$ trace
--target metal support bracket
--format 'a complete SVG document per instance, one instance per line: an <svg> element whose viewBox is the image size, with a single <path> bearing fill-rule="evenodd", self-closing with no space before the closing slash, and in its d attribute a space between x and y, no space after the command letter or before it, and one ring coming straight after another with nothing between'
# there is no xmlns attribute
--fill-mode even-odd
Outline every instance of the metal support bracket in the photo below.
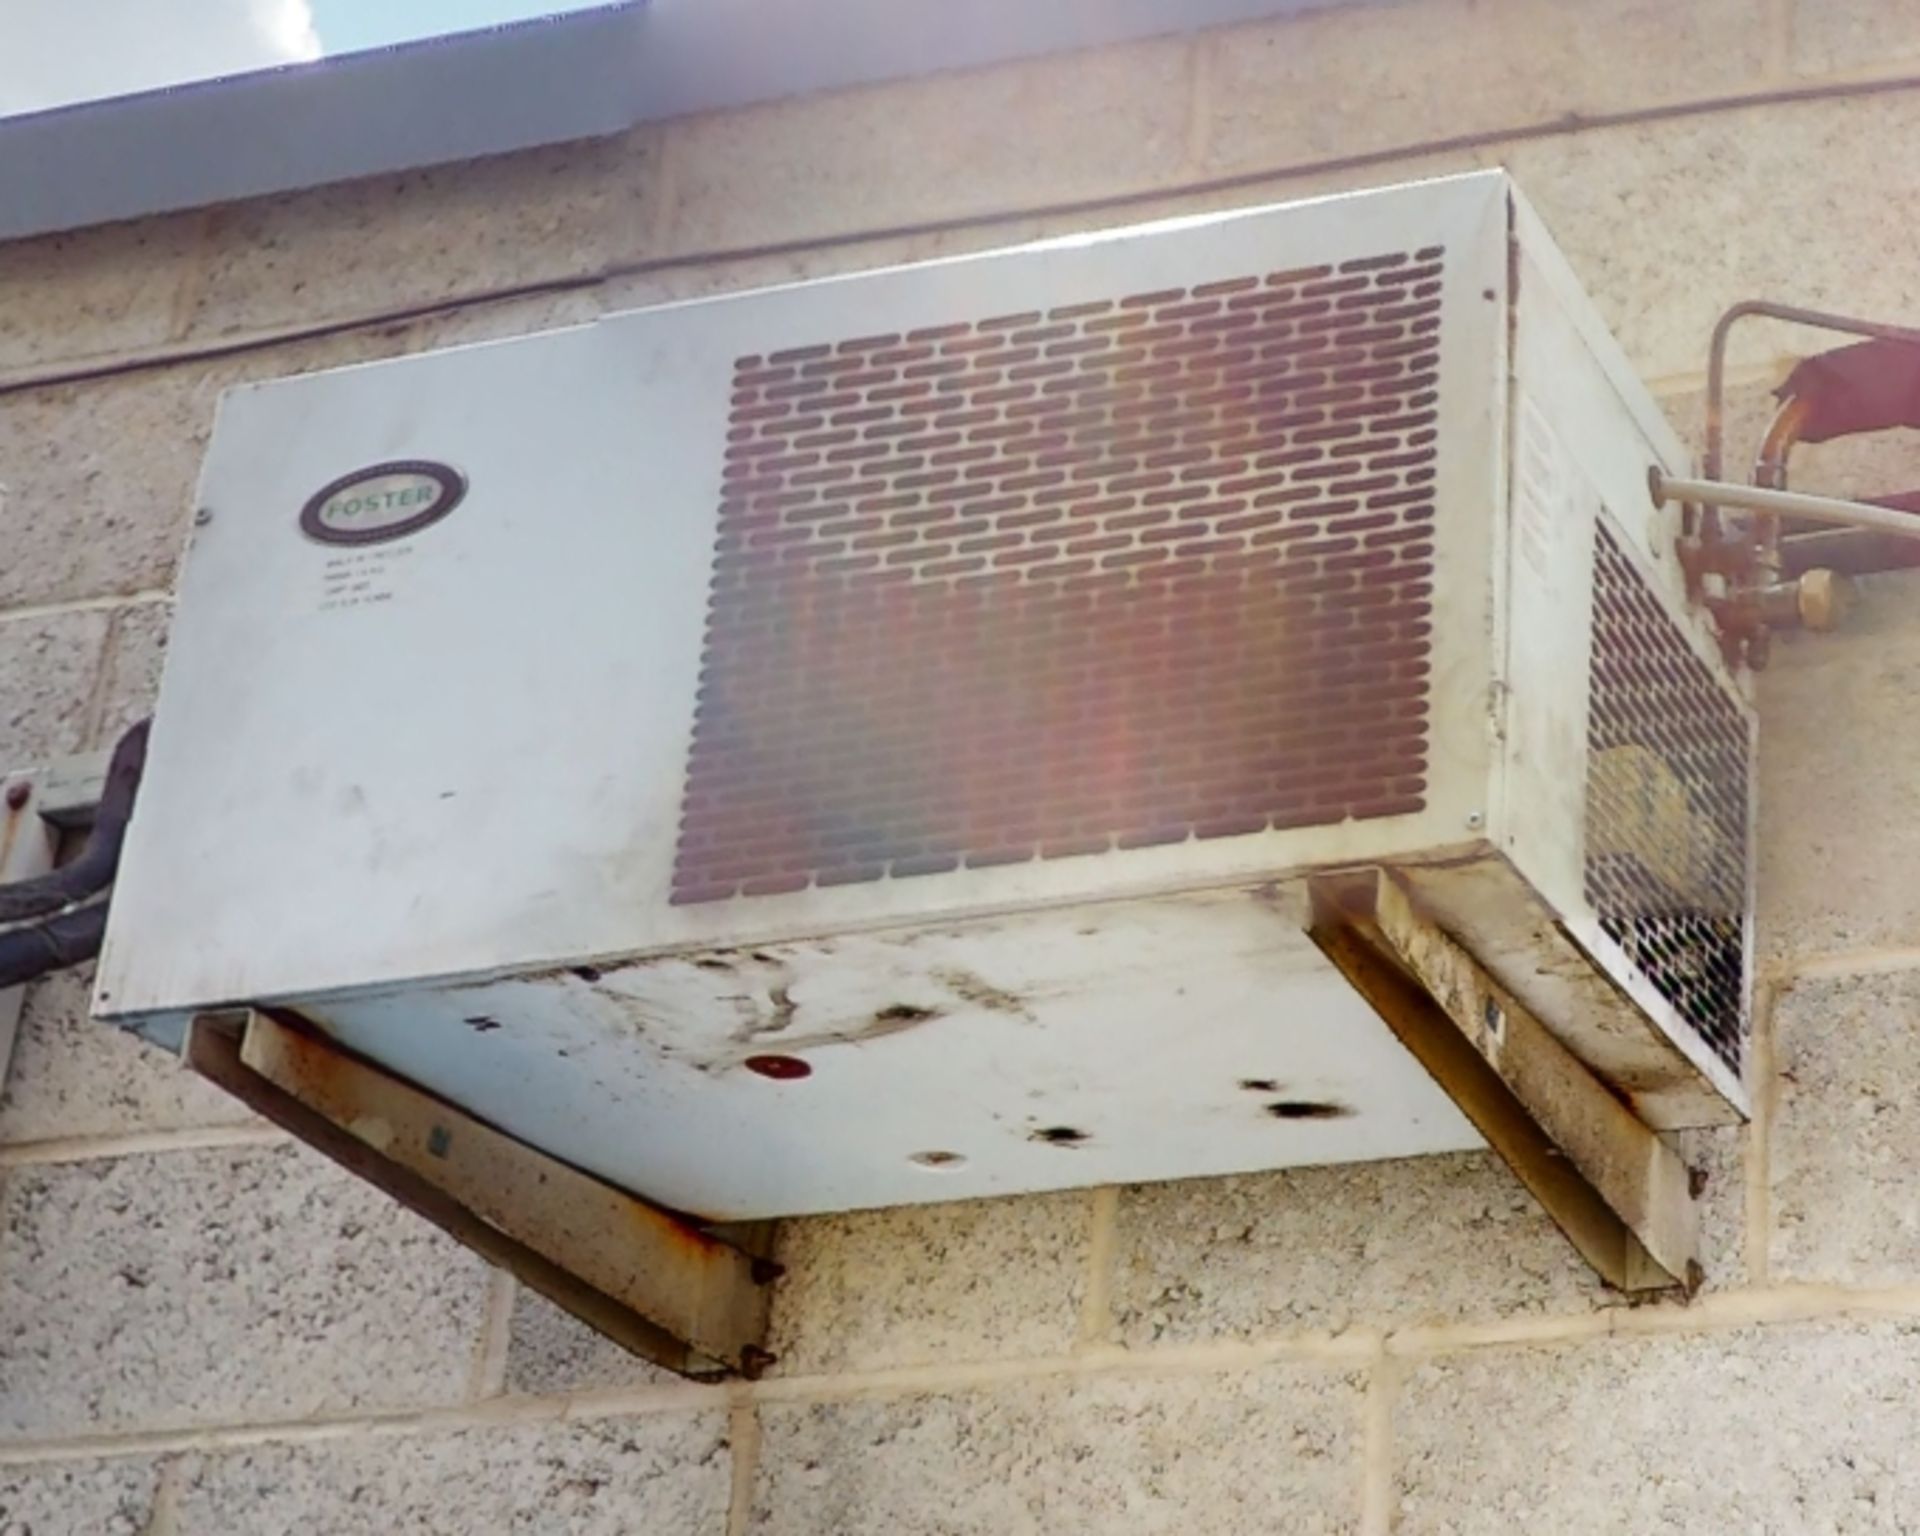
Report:
<svg viewBox="0 0 1920 1536"><path fill-rule="evenodd" d="M64 760L38 768L0 774L0 885L32 878L53 869L62 833L89 825L103 789L109 753L102 752ZM4 1087L18 1033L26 988L0 988L0 1089Z"/></svg>
<svg viewBox="0 0 1920 1536"><path fill-rule="evenodd" d="M1309 934L1486 1138L1605 1281L1629 1293L1698 1284L1697 1213L1691 1172L1679 1156L1609 1091L1548 1029L1447 935L1416 910L1405 889L1384 871L1314 879Z"/></svg>
<svg viewBox="0 0 1920 1536"><path fill-rule="evenodd" d="M773 1358L764 1350L771 1283L779 1268L737 1243L765 1244L765 1228L717 1236L513 1139L288 1020L248 1011L196 1018L190 1028L183 1056L192 1069L637 1355L695 1379L756 1375Z"/></svg>

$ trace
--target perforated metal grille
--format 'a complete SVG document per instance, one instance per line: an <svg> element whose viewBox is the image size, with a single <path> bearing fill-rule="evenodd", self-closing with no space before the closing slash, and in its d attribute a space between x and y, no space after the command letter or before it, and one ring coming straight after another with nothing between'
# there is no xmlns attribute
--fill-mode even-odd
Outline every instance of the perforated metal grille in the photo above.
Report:
<svg viewBox="0 0 1920 1536"><path fill-rule="evenodd" d="M1596 551L1585 893L1604 929L1678 1013L1737 1074L1743 1066L1746 1033L1743 978L1748 822L1749 735L1743 713L1668 616L1605 525L1600 526Z"/></svg>
<svg viewBox="0 0 1920 1536"><path fill-rule="evenodd" d="M673 900L687 903L1417 811L1426 791L1433 498L1441 249L1433 248L742 358L737 361L699 705L683 803Z"/></svg>

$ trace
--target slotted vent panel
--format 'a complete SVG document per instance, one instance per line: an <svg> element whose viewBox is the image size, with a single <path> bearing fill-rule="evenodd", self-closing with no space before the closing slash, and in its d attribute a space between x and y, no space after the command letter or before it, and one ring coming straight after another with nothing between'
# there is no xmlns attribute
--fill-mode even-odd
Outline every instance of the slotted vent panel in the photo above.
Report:
<svg viewBox="0 0 1920 1536"><path fill-rule="evenodd" d="M1421 809L1426 791L1441 249L1429 249L799 348L737 360L699 702L684 794L672 899L689 903L1400 814Z"/></svg>
<svg viewBox="0 0 1920 1536"><path fill-rule="evenodd" d="M1676 1011L1738 1075L1745 1052L1744 953L1748 819L1749 738L1744 715L1657 600L1604 523L1596 547L1585 893L1603 928Z"/></svg>

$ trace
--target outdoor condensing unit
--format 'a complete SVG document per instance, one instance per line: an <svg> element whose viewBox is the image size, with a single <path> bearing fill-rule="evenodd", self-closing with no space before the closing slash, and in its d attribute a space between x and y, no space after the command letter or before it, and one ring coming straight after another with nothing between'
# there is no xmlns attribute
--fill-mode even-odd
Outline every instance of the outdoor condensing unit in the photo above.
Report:
<svg viewBox="0 0 1920 1536"><path fill-rule="evenodd" d="M1506 176L1490 173L1166 223L626 314L543 335L238 388L220 406L152 743L99 976L98 1011L168 1044L201 1012L275 1008L523 1142L671 1210L717 1221L1447 1151L1481 1137L1310 936L1309 878L1379 869L1655 1130L1729 1120L1744 1108L1752 712L1677 568L1675 515L1649 500L1647 468L1689 462Z"/></svg>

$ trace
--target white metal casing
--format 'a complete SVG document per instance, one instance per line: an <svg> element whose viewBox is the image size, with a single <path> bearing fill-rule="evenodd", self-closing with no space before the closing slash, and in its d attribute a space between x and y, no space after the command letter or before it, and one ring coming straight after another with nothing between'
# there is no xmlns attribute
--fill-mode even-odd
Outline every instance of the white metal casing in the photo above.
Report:
<svg viewBox="0 0 1920 1536"><path fill-rule="evenodd" d="M1419 873L1424 897L1524 996L1538 908L1592 955L1606 950L1578 886L1583 827L1564 785L1584 781L1585 670L1577 528L1558 541L1545 585L1510 579L1509 421L1523 400L1549 420L1588 528L1603 503L1679 615L1668 533L1641 488L1647 462L1685 463L1504 176L1493 173L1059 240L1017 250L622 315L561 332L243 388L224 398L205 474L148 767L101 967L98 1010L166 1039L195 1011L248 1002L292 1007L358 1051L547 1150L674 1208L728 1219L1416 1153L1477 1145L1473 1131L1302 936L1305 871L1379 862ZM674 883L705 659L712 664L709 603L743 363L857 338L910 337L996 316L1079 314L1141 295L1157 319L1212 286L1442 250L1431 399L1431 630L1422 794L1408 812L709 900ZM317 489L362 466L418 458L456 465L469 489L453 513L406 539L343 550L301 536L297 515ZM1624 964L1616 976L1706 1080L1738 1103L1738 1081ZM1543 1001L1562 1006L1595 977L1561 958ZM768 1052L805 1061L810 1077L772 1081L744 1065ZM1606 1065L1636 1088L1637 1046Z"/></svg>

